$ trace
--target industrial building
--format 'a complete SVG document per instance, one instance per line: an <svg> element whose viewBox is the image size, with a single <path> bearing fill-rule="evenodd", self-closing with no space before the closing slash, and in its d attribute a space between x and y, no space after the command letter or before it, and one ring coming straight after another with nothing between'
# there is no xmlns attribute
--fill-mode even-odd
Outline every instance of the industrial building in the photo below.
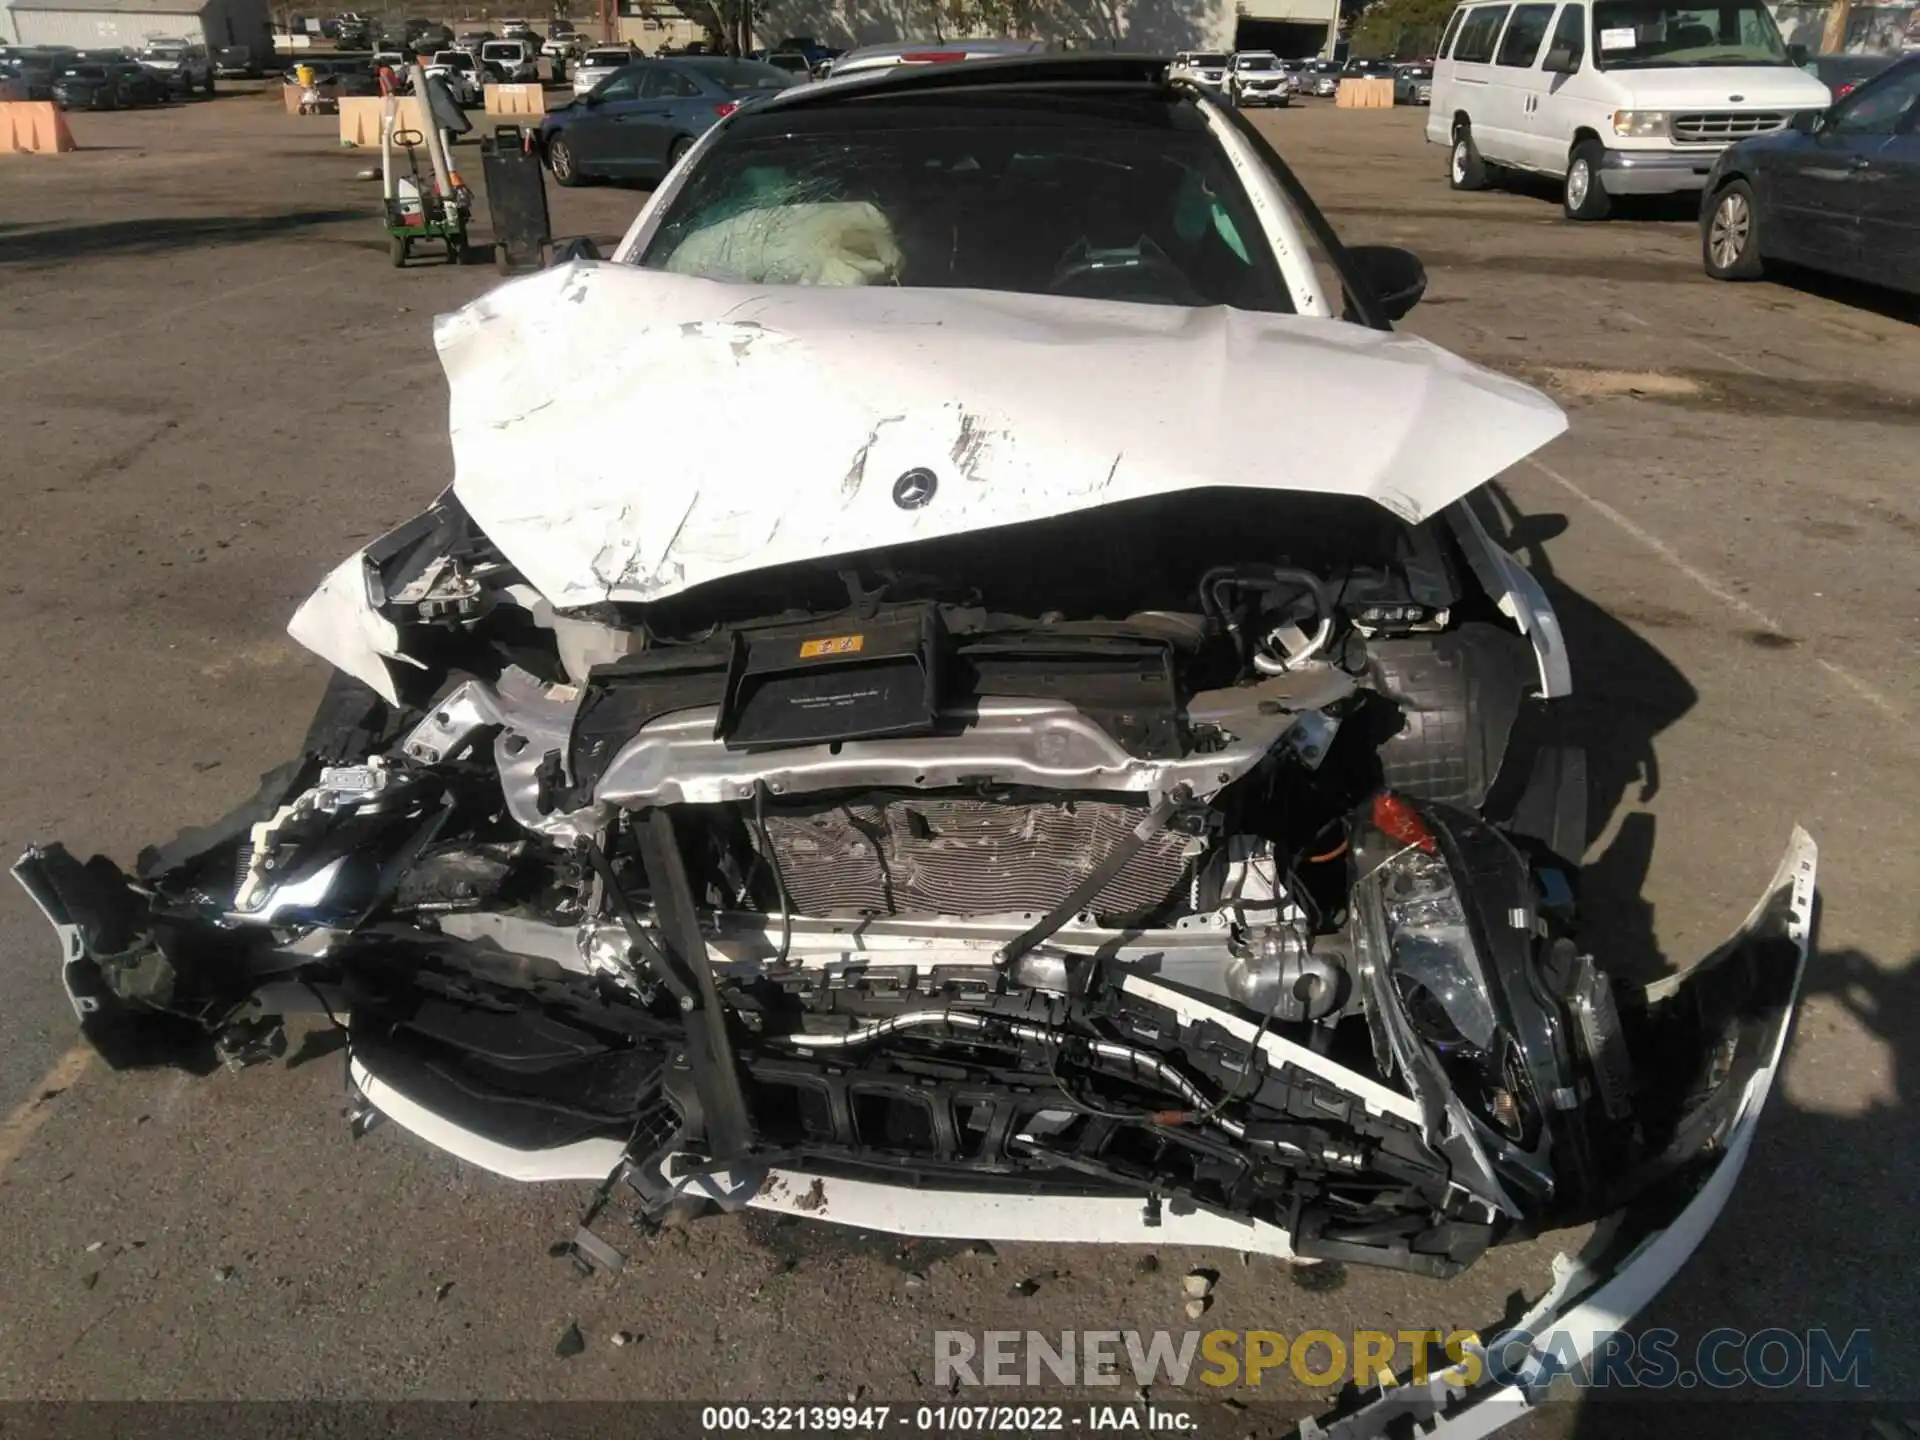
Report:
<svg viewBox="0 0 1920 1440"><path fill-rule="evenodd" d="M1221 49L1270 50L1286 58L1331 57L1338 37L1339 0L1242 0L1237 4L1234 29L1222 42Z"/></svg>
<svg viewBox="0 0 1920 1440"><path fill-rule="evenodd" d="M654 54L665 48L680 49L692 42L706 39L705 27L690 17L669 0L618 0L616 41L632 44L644 53Z"/></svg>
<svg viewBox="0 0 1920 1440"><path fill-rule="evenodd" d="M140 47L152 38L167 37L203 43L213 49L237 45L253 47L256 54L272 54L271 31L267 0L0 0L0 28L10 43L95 48Z"/></svg>

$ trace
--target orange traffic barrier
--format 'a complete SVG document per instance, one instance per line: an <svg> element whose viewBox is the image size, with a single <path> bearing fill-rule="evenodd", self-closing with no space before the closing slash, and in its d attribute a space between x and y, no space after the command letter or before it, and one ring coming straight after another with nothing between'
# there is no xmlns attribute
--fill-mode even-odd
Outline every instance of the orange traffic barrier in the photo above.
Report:
<svg viewBox="0 0 1920 1440"><path fill-rule="evenodd" d="M65 153L77 149L63 112L52 102L10 101L0 103L0 153Z"/></svg>
<svg viewBox="0 0 1920 1440"><path fill-rule="evenodd" d="M283 83L281 88L284 111L290 115L299 115L304 87L297 83Z"/></svg>
<svg viewBox="0 0 1920 1440"><path fill-rule="evenodd" d="M545 113L544 87L536 83L489 84L484 87L484 113L488 115L540 115Z"/></svg>
<svg viewBox="0 0 1920 1440"><path fill-rule="evenodd" d="M1340 81L1336 96L1336 106L1342 108L1392 108L1394 104L1394 81L1390 78L1351 78Z"/></svg>
<svg viewBox="0 0 1920 1440"><path fill-rule="evenodd" d="M380 121L387 99L377 96L344 96L339 99L339 135L341 146L378 147L380 140ZM397 129L424 130L423 111L416 96L401 96L398 100L395 125Z"/></svg>

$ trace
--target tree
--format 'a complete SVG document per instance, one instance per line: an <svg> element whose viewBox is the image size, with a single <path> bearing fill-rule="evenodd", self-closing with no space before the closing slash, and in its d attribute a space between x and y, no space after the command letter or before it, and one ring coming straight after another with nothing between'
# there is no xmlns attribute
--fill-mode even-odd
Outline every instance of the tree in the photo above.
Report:
<svg viewBox="0 0 1920 1440"><path fill-rule="evenodd" d="M1433 53L1446 22L1455 7L1455 0L1378 0L1364 11L1351 32L1350 51L1355 57L1422 56Z"/></svg>
<svg viewBox="0 0 1920 1440"><path fill-rule="evenodd" d="M752 0L680 0L679 7L684 14L705 30L710 42L733 56L745 54L754 49Z"/></svg>

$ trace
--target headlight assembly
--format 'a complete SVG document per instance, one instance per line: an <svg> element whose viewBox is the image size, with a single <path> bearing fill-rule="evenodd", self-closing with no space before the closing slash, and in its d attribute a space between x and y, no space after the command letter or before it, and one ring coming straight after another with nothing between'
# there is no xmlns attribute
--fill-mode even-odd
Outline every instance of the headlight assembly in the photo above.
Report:
<svg viewBox="0 0 1920 1440"><path fill-rule="evenodd" d="M1616 136L1631 138L1667 138L1671 132L1671 113L1664 111L1640 110L1616 110L1612 117L1612 129Z"/></svg>
<svg viewBox="0 0 1920 1440"><path fill-rule="evenodd" d="M1388 970L1415 1029L1441 1054L1467 1047L1486 1055L1494 1049L1498 1030L1493 1004L1450 867L1442 856L1413 847L1385 862L1380 871L1380 893L1389 942Z"/></svg>

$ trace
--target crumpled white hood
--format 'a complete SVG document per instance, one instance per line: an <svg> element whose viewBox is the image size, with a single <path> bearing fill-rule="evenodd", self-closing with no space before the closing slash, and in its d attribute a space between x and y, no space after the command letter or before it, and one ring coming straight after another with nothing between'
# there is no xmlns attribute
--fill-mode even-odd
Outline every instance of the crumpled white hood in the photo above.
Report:
<svg viewBox="0 0 1920 1440"><path fill-rule="evenodd" d="M779 564L1067 514L1129 499L1212 485L1367 496L1408 521L1427 517L1562 432L1566 417L1542 394L1414 338L1321 319L952 290L744 286L584 261L509 283L436 322L436 340L450 384L456 496L502 551L555 606L656 599L710 580ZM917 469L934 475L933 495L916 509L895 500L899 477Z"/></svg>

